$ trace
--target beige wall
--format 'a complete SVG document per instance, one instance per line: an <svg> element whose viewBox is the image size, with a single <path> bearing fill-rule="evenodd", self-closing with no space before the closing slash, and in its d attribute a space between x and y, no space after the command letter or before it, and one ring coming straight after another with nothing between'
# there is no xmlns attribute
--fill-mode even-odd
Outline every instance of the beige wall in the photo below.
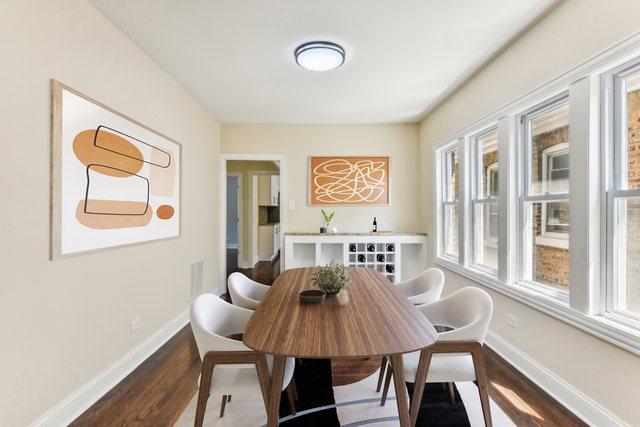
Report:
<svg viewBox="0 0 640 427"><path fill-rule="evenodd" d="M251 172L261 172L265 171L270 172L279 173L279 168L273 162L267 161L237 161L231 160L227 162L227 173L242 173L242 181L243 185L242 194L243 199L242 203L243 217L242 254L241 255L243 261L247 263L251 261L249 255L250 250L249 235L249 230L251 226L249 212L252 204L250 186L251 188ZM253 232L257 233L257 229Z"/></svg>
<svg viewBox="0 0 640 427"><path fill-rule="evenodd" d="M221 134L221 153L265 153L286 155L286 194L287 200L283 200L287 217L285 231L318 231L323 224L320 207L309 207L307 203L308 155L370 155L391 156L391 207L334 207L329 210L337 212L333 223L341 231L369 231L375 215L380 228L383 221L387 221L389 228L395 231L415 231L421 226L417 208L418 190L416 182L418 163L417 124L345 125L279 125L223 124ZM295 210L288 210L288 201L295 202Z"/></svg>
<svg viewBox="0 0 640 427"><path fill-rule="evenodd" d="M0 425L13 426L25 425L45 413L185 310L188 305L188 261L204 258L204 285L207 290L218 287L218 178L219 124L170 77L85 0L52 1L46 0L0 2L0 37L3 41L0 59L2 144L0 236L0 365L3 369L0 384ZM49 261L49 210L50 82L53 77L183 143L183 225L181 238L118 249L56 261ZM131 334L129 321L141 317L141 327Z"/></svg>
<svg viewBox="0 0 640 427"><path fill-rule="evenodd" d="M489 65L434 111L420 125L420 161L423 229L432 234L433 208L433 146L454 132L470 124L523 95L619 41L639 31L640 2L633 0L566 0L494 60ZM640 381L640 358L628 352L498 293L489 290L495 302L495 311L491 329L496 333L628 423L640 425L640 414L637 407L637 392ZM448 271L446 292L451 292L472 282ZM518 316L518 330L508 328L505 321L507 312Z"/></svg>

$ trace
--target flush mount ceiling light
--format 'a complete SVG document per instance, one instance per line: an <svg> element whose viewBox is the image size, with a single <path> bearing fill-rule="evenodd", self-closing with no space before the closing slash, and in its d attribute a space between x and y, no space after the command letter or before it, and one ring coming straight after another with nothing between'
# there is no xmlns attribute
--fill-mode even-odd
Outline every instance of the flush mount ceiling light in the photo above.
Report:
<svg viewBox="0 0 640 427"><path fill-rule="evenodd" d="M299 46L295 51L295 60L298 65L306 69L314 71L327 71L335 69L341 66L345 60L345 52L342 47L334 43L323 41L314 41Z"/></svg>

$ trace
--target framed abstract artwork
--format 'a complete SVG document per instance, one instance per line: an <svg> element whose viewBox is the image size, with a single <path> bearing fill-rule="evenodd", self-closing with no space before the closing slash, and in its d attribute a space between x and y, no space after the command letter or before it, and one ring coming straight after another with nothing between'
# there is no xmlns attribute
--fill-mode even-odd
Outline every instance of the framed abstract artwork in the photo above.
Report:
<svg viewBox="0 0 640 427"><path fill-rule="evenodd" d="M309 156L309 205L314 206L325 206L390 205L390 157L354 156Z"/></svg>
<svg viewBox="0 0 640 427"><path fill-rule="evenodd" d="M181 144L130 118L56 81L52 81L52 141L51 164L51 260L88 252L168 238L179 237L181 232Z"/></svg>

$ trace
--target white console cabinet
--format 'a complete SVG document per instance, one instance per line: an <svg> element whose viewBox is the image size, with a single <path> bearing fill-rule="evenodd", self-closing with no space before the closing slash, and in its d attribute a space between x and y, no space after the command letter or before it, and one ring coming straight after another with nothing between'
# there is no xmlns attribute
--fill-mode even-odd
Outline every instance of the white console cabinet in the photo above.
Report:
<svg viewBox="0 0 640 427"><path fill-rule="evenodd" d="M415 276L426 269L427 257L427 235L419 233L346 233L330 234L308 233L285 233L284 269L324 265L333 260L351 266L359 266L375 269L395 283Z"/></svg>

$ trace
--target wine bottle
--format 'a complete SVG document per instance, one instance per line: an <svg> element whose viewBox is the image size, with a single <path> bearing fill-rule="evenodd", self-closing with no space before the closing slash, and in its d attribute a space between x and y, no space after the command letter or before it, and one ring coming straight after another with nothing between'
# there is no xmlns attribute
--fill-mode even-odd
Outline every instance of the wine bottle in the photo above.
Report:
<svg viewBox="0 0 640 427"><path fill-rule="evenodd" d="M389 273L394 273L394 265L392 264L387 264L386 267L386 271Z"/></svg>
<svg viewBox="0 0 640 427"><path fill-rule="evenodd" d="M359 256L358 254L358 262L363 263L366 261L366 258L364 254L360 254Z"/></svg>
<svg viewBox="0 0 640 427"><path fill-rule="evenodd" d="M352 252L356 252L356 244L350 244L349 247L349 251Z"/></svg>
<svg viewBox="0 0 640 427"><path fill-rule="evenodd" d="M368 244L367 247L367 251L370 252L374 252L375 250L375 245L373 244Z"/></svg>
<svg viewBox="0 0 640 427"><path fill-rule="evenodd" d="M393 252L395 249L394 244L387 244L387 251L389 252Z"/></svg>
<svg viewBox="0 0 640 427"><path fill-rule="evenodd" d="M383 262L385 261L385 257L384 254L378 254L377 257L377 261L379 262Z"/></svg>
<svg viewBox="0 0 640 427"><path fill-rule="evenodd" d="M376 217L374 217L373 222L373 231L374 233L377 232L377 222Z"/></svg>

